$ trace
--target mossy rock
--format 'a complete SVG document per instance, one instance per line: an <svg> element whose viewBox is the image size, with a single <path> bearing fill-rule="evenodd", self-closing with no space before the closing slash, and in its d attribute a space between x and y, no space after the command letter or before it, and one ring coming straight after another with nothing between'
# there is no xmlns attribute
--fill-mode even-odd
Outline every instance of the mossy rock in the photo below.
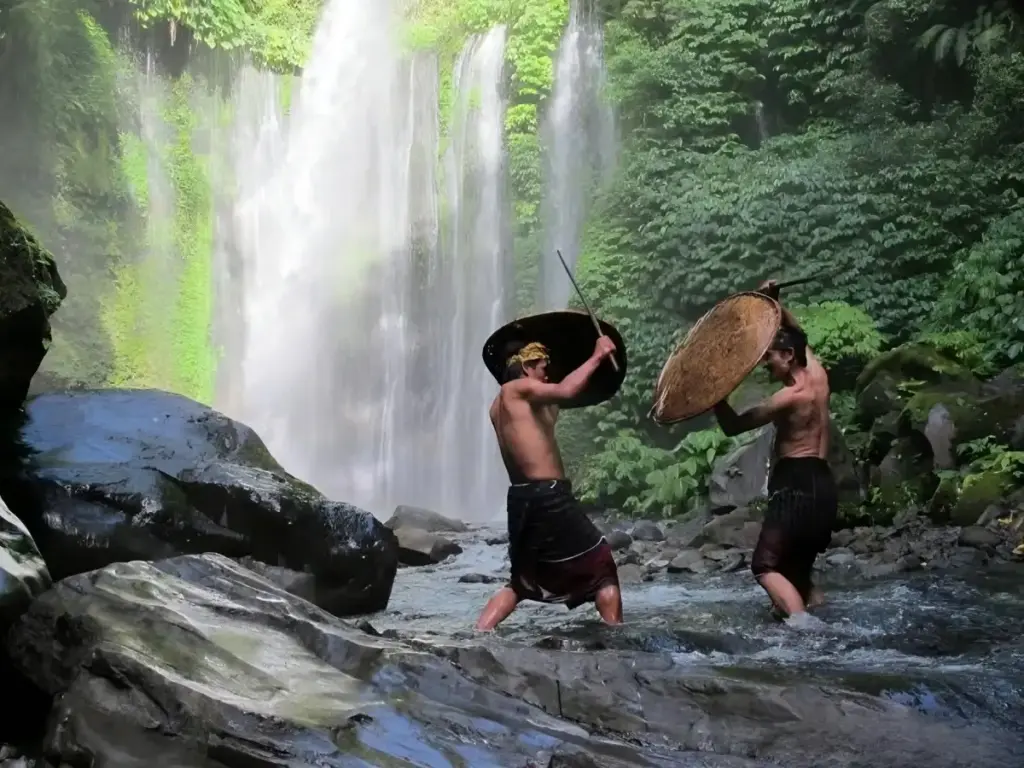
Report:
<svg viewBox="0 0 1024 768"><path fill-rule="evenodd" d="M899 386L906 386L917 381L925 385L946 384L955 384L964 391L980 392L981 383L968 368L944 356L926 343L908 343L895 348L873 359L864 369L858 377L855 390L859 395L874 381L884 374Z"/></svg>
<svg viewBox="0 0 1024 768"><path fill-rule="evenodd" d="M50 316L55 312L66 295L66 288L59 275L52 255L41 247L33 235L19 222L10 209L0 202L0 362L0 417L8 415L20 407L28 391L32 377L37 371L51 340Z"/></svg>
<svg viewBox="0 0 1024 768"><path fill-rule="evenodd" d="M986 396L942 387L920 391L909 399L899 416L899 436L924 435L932 443L933 455L938 456L949 453L955 458L955 447L974 440L990 437L1017 450L1024 448L1024 391L1008 390L1000 394ZM942 425L936 428L937 417L941 417ZM945 410L937 412L940 407Z"/></svg>
<svg viewBox="0 0 1024 768"><path fill-rule="evenodd" d="M921 439L903 438L893 442L889 452L879 466L878 501L882 506L897 509L924 503L934 494L938 481L933 472L933 464L929 448Z"/></svg>
<svg viewBox="0 0 1024 768"><path fill-rule="evenodd" d="M991 505L998 503L1012 490L1014 483L1010 472L989 471L966 475L963 479L957 500L950 510L950 522L955 525L964 526L974 525L985 510Z"/></svg>
<svg viewBox="0 0 1024 768"><path fill-rule="evenodd" d="M961 485L961 477L954 475L947 475L940 478L938 486L928 504L927 511L929 517L935 524L946 524L950 521L953 509L955 508L960 497Z"/></svg>

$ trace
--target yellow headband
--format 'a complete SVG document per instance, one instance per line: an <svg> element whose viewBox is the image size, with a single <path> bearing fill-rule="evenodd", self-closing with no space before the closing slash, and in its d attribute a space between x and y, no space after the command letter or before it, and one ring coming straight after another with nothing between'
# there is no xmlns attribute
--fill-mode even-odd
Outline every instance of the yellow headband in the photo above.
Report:
<svg viewBox="0 0 1024 768"><path fill-rule="evenodd" d="M506 367L518 363L522 365L531 362L550 359L547 348L541 343L537 342L533 342L525 346L516 354L508 358L506 362Z"/></svg>

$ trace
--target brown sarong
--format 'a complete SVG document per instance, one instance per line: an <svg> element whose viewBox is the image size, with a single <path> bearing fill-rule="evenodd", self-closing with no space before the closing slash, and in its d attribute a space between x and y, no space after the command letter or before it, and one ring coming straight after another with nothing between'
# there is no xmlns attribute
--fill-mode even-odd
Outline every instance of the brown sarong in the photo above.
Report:
<svg viewBox="0 0 1024 768"><path fill-rule="evenodd" d="M511 577L509 585L520 599L548 603L563 603L571 610L587 602L593 602L599 589L618 584L617 570L611 548L573 495L571 485L568 480L546 480L512 485L508 490L507 504Z"/></svg>
<svg viewBox="0 0 1024 768"><path fill-rule="evenodd" d="M838 498L836 485L827 460L811 457L784 457L776 463L769 481L769 501L758 542L752 557L751 570L756 577L770 572L780 573L798 590L805 601L809 599L812 586L812 570L817 555L828 548L837 514Z"/></svg>

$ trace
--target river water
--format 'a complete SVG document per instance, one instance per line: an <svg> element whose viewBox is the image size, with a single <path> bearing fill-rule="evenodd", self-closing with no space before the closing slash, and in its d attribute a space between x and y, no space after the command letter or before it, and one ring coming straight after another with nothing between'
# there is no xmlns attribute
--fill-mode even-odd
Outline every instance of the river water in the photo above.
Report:
<svg viewBox="0 0 1024 768"><path fill-rule="evenodd" d="M1024 645L1019 638L1024 622L1020 567L1006 566L1006 570L964 575L924 573L882 580L846 579L827 573L821 579L829 602L815 613L823 622L816 628L795 628L771 620L766 598L746 572L700 577L663 574L652 582L623 586L625 626L613 628L602 625L591 605L568 613L563 607L524 603L495 633L502 642L600 654L668 654L679 668L715 669L724 675L786 685L800 683L832 686L902 704L951 724L983 724L996 730L1023 734L1021 714L1024 710ZM370 619L374 627L406 638L441 644L471 637L473 624L488 597L507 577L506 546L484 543L501 532L482 529L457 538L465 549L462 555L438 566L400 569L388 610ZM459 578L495 578L493 583L462 583Z"/></svg>

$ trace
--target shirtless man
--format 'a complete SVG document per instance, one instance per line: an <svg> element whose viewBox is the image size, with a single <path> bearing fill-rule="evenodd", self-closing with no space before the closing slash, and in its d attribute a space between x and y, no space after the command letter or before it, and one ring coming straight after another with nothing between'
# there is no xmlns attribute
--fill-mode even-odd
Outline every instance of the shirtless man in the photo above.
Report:
<svg viewBox="0 0 1024 768"><path fill-rule="evenodd" d="M517 344L506 350L507 359L502 388L490 407L490 416L511 484L507 496L508 529L511 581L488 600L475 628L489 632L509 615L521 600L551 603L564 603L571 610L586 602L595 602L601 618L610 625L622 623L622 606L616 566L610 546L579 504L566 477L554 433L559 406L577 397L604 359L615 351L615 343L607 337L600 336L589 359L557 384L547 381L548 351L541 343Z"/></svg>
<svg viewBox="0 0 1024 768"><path fill-rule="evenodd" d="M821 603L823 596L810 580L816 555L827 548L837 512L837 489L827 460L830 422L829 403L830 391L826 372L806 344L806 336L790 312L783 307L783 322L772 346L763 358L771 378L785 385L766 401L739 415L724 401L715 406L715 414L724 433L731 436L773 423L776 428L774 464L768 486L769 500L760 536L752 558L751 570L778 610L788 617ZM780 294L774 281L766 281L757 289L776 300Z"/></svg>

